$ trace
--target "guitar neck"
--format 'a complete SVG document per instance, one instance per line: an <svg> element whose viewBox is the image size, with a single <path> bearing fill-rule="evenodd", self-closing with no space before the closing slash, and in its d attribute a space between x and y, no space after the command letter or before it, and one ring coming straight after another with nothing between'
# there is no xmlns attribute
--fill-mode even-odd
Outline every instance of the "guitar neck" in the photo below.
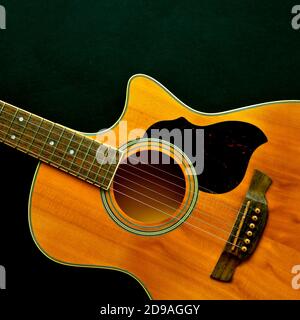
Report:
<svg viewBox="0 0 300 320"><path fill-rule="evenodd" d="M0 141L10 146L28 154L40 160L90 183L107 190L110 185L120 161L122 153L118 150L107 146L80 133L45 119L9 104L0 100Z"/></svg>

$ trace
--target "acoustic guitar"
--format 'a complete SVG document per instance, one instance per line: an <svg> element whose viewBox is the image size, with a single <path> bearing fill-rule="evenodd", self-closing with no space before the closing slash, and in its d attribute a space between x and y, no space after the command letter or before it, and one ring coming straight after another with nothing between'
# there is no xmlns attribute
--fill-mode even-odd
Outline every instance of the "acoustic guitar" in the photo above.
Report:
<svg viewBox="0 0 300 320"><path fill-rule="evenodd" d="M40 160L33 182L29 202L29 227L36 245L46 256L56 262L73 266L114 269L132 275L153 299L300 299L300 101L278 101L212 114L195 111L180 101L158 82L146 75L135 75L129 80L125 108L119 120L110 128L94 134L84 134L44 119L4 102L0 101L0 141Z"/></svg>

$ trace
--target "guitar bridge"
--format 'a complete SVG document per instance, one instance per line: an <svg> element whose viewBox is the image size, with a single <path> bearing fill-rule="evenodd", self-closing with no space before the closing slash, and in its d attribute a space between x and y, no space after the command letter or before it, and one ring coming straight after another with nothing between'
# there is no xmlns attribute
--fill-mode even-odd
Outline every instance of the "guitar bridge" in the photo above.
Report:
<svg viewBox="0 0 300 320"><path fill-rule="evenodd" d="M231 281L236 268L240 263L250 257L254 252L263 233L268 217L268 207L265 195L272 182L270 178L262 172L255 170L251 183L232 230L227 243L224 248L222 253L211 275L211 278L225 282L229 282Z"/></svg>

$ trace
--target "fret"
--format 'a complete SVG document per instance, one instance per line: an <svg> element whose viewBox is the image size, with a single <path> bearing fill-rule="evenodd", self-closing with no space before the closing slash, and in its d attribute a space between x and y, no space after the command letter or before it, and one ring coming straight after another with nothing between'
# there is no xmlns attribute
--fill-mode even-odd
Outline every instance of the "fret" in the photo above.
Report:
<svg viewBox="0 0 300 320"><path fill-rule="evenodd" d="M69 151L66 156L66 158L69 162L69 169L77 176L83 179L84 179L84 172L82 172L82 169L86 169L89 164L90 158L89 154L88 153L90 139L84 136L77 134L72 140L71 144L68 151ZM73 153L72 154L69 152L73 151ZM81 138L80 140L78 139Z"/></svg>
<svg viewBox="0 0 300 320"><path fill-rule="evenodd" d="M39 153L39 152L41 145L42 147L43 140L42 140L37 136L40 132L41 125L43 124L44 120L41 118L31 114L28 120L27 121L25 130L23 136L23 144L26 150L25 152L29 154L34 154L37 158Z"/></svg>
<svg viewBox="0 0 300 320"><path fill-rule="evenodd" d="M60 150L61 149L58 149L61 140L65 131L65 127L60 127L60 126L56 124L54 128L55 129L60 129L61 131L59 135L59 136L58 140L57 140L52 152L49 158L49 161L54 164L56 164L61 158L58 154ZM59 160L55 160L56 157Z"/></svg>
<svg viewBox="0 0 300 320"><path fill-rule="evenodd" d="M11 126L9 132L8 130L8 135L10 135L9 141L14 135L14 139L11 142L15 148L19 148L19 145L25 142L28 140L28 136L24 133L26 126L27 125L23 126L22 123L26 123L26 121L24 121L24 117L26 117L27 113L21 110L18 110L16 115L15 117L15 121L11 123ZM11 122L10 120L7 122Z"/></svg>
<svg viewBox="0 0 300 320"><path fill-rule="evenodd" d="M77 148L76 149L76 150L71 163L70 166L71 171L75 173L77 173L75 172L79 170L78 169L79 168L80 169L80 166L75 162L78 162L82 160L77 157L78 155L83 142L86 139L84 138L86 137L82 136ZM78 168L77 168L75 169L73 169L74 165L75 167L77 166ZM78 175L78 174L79 173L75 174Z"/></svg>
<svg viewBox="0 0 300 320"><path fill-rule="evenodd" d="M109 148L98 142L75 131L49 121L18 108L0 101L0 140L7 144L33 156L38 159L52 165L92 184L108 188L118 165L113 162L121 154L115 149ZM101 158L97 159L99 149L104 152ZM107 156L108 149L110 154Z"/></svg>
<svg viewBox="0 0 300 320"><path fill-rule="evenodd" d="M80 176L79 174L80 168L82 165L82 161L84 154L85 156L85 151L82 156L80 155L82 146L82 144L85 140L85 137L79 134L80 133L75 133L75 135L73 136L67 149L64 157L64 161L65 165L71 173L78 177Z"/></svg>
<svg viewBox="0 0 300 320"><path fill-rule="evenodd" d="M116 151L115 154L108 167L106 170L106 172L102 180L101 185L104 186L105 186L105 181L108 177L109 178L110 173L112 175L111 171L110 170L114 161L116 161L116 157L117 153ZM113 148L110 148L110 152L112 149Z"/></svg>
<svg viewBox="0 0 300 320"><path fill-rule="evenodd" d="M15 118L17 114L19 109L17 107L16 110L14 114L13 118L10 123L9 128L8 126L7 133L5 139L8 140L11 128L13 124ZM10 139L15 140L16 136L14 134L9 137L12 138Z"/></svg>
<svg viewBox="0 0 300 320"><path fill-rule="evenodd" d="M89 146L83 159L82 164L80 168L79 174L87 179L88 178L88 170L89 170L93 162L94 161L88 161L89 158L90 160L91 155L89 153L94 141L90 139L88 140L91 140ZM88 169L84 167L85 164L90 167ZM87 173L83 173L81 172L85 172L86 171ZM87 137L86 139L88 139ZM91 165L90 164L91 162Z"/></svg>
<svg viewBox="0 0 300 320"><path fill-rule="evenodd" d="M5 103L3 107L2 114L3 117L10 116L12 116L8 118L10 119L5 118L7 119L4 118L4 120L6 120L10 122L11 122L12 118L17 111L18 108L14 107L13 107L10 105L6 103Z"/></svg>
<svg viewBox="0 0 300 320"><path fill-rule="evenodd" d="M48 142L49 137L50 137L55 124L53 122L50 130L47 135L47 137L45 137L43 146L42 147L38 156L39 157L41 157ZM47 150L44 151L48 152ZM49 158L48 159L49 161Z"/></svg>
<svg viewBox="0 0 300 320"><path fill-rule="evenodd" d="M34 134L32 138L32 140L29 146L28 147L27 153L28 151L28 153L32 152L31 149L33 147L35 147L36 142L36 138L40 129L40 126L43 124L44 120L42 117L41 120L40 124L37 128L37 129ZM32 153L36 154L35 152Z"/></svg>
<svg viewBox="0 0 300 320"><path fill-rule="evenodd" d="M26 142L26 137L24 136L25 134L26 128L29 122L30 122L31 116L33 114L29 114L29 116L27 120L24 124L25 125L21 128L23 128L19 133L19 137L18 142L16 146L16 148L18 148L20 144L21 143Z"/></svg>
<svg viewBox="0 0 300 320"><path fill-rule="evenodd" d="M5 134L1 127L0 128L0 139L3 140L5 136ZM2 103L0 111L0 116L2 116L2 112L4 109L5 103L1 101L0 100L1 105ZM0 123L1 126L3 124L1 123ZM1 136L3 135L4 137Z"/></svg>
<svg viewBox="0 0 300 320"><path fill-rule="evenodd" d="M2 105L0 110L0 114L1 114L3 109L4 109L5 103L2 101L0 101L0 102Z"/></svg>
<svg viewBox="0 0 300 320"><path fill-rule="evenodd" d="M108 180L108 184L106 186L107 190L109 188L114 177L117 171L118 167L122 160L123 154L124 153L117 149L114 149L114 151L115 153L113 166L110 167L108 175L107 174L106 179L110 179ZM111 169L113 170L110 170Z"/></svg>
<svg viewBox="0 0 300 320"><path fill-rule="evenodd" d="M53 129L54 125L54 123L43 119L40 123L38 131L36 133L33 145L32 149L33 148L37 149L35 151L39 159L41 159L46 162L49 163L49 157L53 150L53 146L48 145L47 143ZM44 131L45 133L42 132Z"/></svg>
<svg viewBox="0 0 300 320"><path fill-rule="evenodd" d="M46 156L47 157L49 156L50 152L46 152L45 147L45 142L49 141L48 140L48 136L50 135L51 131L53 128L54 123L44 119L43 120L38 126L39 128L37 133L35 137L35 145L38 149L38 156L42 157Z"/></svg>
<svg viewBox="0 0 300 320"><path fill-rule="evenodd" d="M104 150L102 160L97 173L96 180L100 186L107 187L109 186L112 178L118 165L119 161L117 161L117 155L119 159L119 151L116 150L110 147L104 146L102 147L106 149ZM110 159L109 158L109 154L113 152L112 151L114 152L114 157ZM108 150L109 147L109 152Z"/></svg>
<svg viewBox="0 0 300 320"><path fill-rule="evenodd" d="M4 128L8 126L5 126L4 122L8 120L5 117L5 109L4 109L6 105L4 102L1 108L1 114L0 112L1 117L1 121L0 125L1 125L0 133L1 135L1 139L4 141L7 134L6 128Z"/></svg>
<svg viewBox="0 0 300 320"><path fill-rule="evenodd" d="M95 143L96 147L96 151L95 149L94 152L95 156L93 157L94 159L89 170L88 169L87 178L95 183L96 183L97 173L99 172L97 172L99 164L97 164L97 151L99 147L99 142L97 142L93 141L93 146ZM96 171L93 170L95 167ZM92 178L91 176L92 174Z"/></svg>
<svg viewBox="0 0 300 320"><path fill-rule="evenodd" d="M100 165L97 171L96 176L96 181L101 187L101 183L98 181L97 180L98 178L103 176L104 173L105 175L105 170L103 170L104 160L105 162L105 157L103 157ZM107 146L101 145L100 145L97 151L97 155L98 154L98 150L102 148L103 149L104 149L106 150L102 153L104 154L107 150L108 149ZM98 159L97 160L98 162Z"/></svg>
<svg viewBox="0 0 300 320"><path fill-rule="evenodd" d="M68 159L67 161L66 157L68 154L68 152L70 152L69 148L71 144L72 140L74 137L76 133L74 131L71 136L72 137L68 139L68 142L67 147L66 147L62 157L60 163L58 164L60 168L61 167L66 168L67 166L63 164L65 163L68 163ZM70 132L66 131L65 130L65 134L67 134ZM65 138L64 136L63 138Z"/></svg>

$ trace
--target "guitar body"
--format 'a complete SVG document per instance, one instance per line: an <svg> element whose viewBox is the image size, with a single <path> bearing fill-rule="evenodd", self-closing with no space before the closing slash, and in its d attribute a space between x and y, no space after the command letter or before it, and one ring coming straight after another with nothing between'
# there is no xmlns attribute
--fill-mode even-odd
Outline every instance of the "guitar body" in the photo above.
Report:
<svg viewBox="0 0 300 320"><path fill-rule="evenodd" d="M165 121L173 121L184 118L184 122L197 126L215 128L211 125L234 121L250 123L263 132L267 140L255 148L246 164L236 164L236 170L240 170L240 166L246 166L241 179L227 191L226 186L228 177L218 177L225 183L218 184L221 192L213 193L200 191L192 211L186 221L169 232L151 236L136 234L127 230L114 221L103 202L103 195L98 188L45 164L40 164L33 182L29 205L29 222L33 237L37 245L45 255L57 262L69 265L112 269L124 271L132 275L138 280L153 299L300 299L300 291L292 288L292 268L300 263L300 142L300 102L277 102L211 115L197 112L187 107L158 83L149 77L138 75L131 78L128 85L126 106L120 120L109 130L119 136L120 121L127 121L127 133L137 128L145 132L152 126ZM246 194L255 168L266 174L272 179L272 184L266 193L269 215L266 226L256 250L251 257L239 265L231 282L227 283L214 280L210 276L222 252L225 243L219 238L229 239L227 235L202 223L201 204L204 199L208 204L206 210L208 224L218 220L220 229L225 222L227 227L234 224L237 211ZM125 142L141 137L141 133L133 133ZM120 148L124 141L116 140L116 146ZM103 132L96 137L100 139L108 132ZM218 155L218 150L211 149L215 154L215 159ZM219 237L212 237L212 232Z"/></svg>

